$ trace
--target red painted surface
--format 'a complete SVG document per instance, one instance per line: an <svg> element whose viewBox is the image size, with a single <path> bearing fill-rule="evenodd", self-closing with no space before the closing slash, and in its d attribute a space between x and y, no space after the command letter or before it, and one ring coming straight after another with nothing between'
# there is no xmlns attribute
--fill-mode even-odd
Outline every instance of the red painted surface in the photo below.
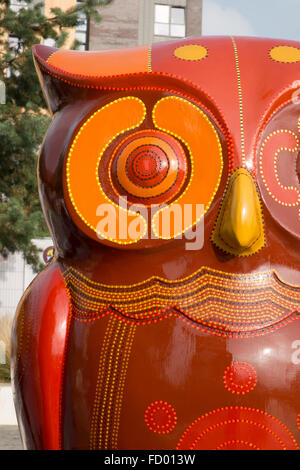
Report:
<svg viewBox="0 0 300 470"><path fill-rule="evenodd" d="M93 54L94 63L83 53L59 52L41 45L35 47L34 56L49 105L55 116L44 141L39 162L40 194L45 215L56 246L55 260L30 286L19 306L13 330L12 368L16 407L24 444L28 449L298 449L300 442L299 417L300 371L300 330L299 315L300 287L299 148L280 150L281 146L298 145L300 105L293 100L300 62L283 63L271 57L273 48L280 45L300 49L300 43L270 39L203 37L153 45L151 51L144 48L120 53ZM145 115L139 125L125 113L113 116L86 135L76 174L77 194L92 202L91 186L84 180L87 168L95 180L93 190L115 203L124 194L113 162L137 136L165 134L178 155L181 180L174 184L174 199L184 194L194 202L200 194L207 195L203 249L187 251L184 240L141 240L128 247L111 240L99 240L66 197L67 156L80 130L86 129L89 117L113 103L122 103L121 109L145 109ZM261 208L257 215L264 220L265 247L245 258L224 253L213 244L211 237L233 168L246 168L253 176ZM151 175L155 184L163 184L165 167L156 165L169 159L147 141L128 155L128 178L144 190ZM179 58L175 50L194 43L208 51L198 60ZM191 185L192 166L191 147L194 152L194 178ZM102 139L106 145L98 166ZM119 72L115 59L122 56ZM134 97L128 107L125 102L128 97ZM215 174L220 169L220 182ZM209 143L212 150L207 158Z"/></svg>
<svg viewBox="0 0 300 470"><path fill-rule="evenodd" d="M59 449L61 445L61 399L63 375L69 318L69 297L59 268L55 262L42 272L27 290L22 304L20 305L16 319L17 325L13 338L13 358L12 369L15 391L22 399L16 403L17 409L22 417L21 429L23 439L29 448ZM15 347L19 349L16 353Z"/></svg>

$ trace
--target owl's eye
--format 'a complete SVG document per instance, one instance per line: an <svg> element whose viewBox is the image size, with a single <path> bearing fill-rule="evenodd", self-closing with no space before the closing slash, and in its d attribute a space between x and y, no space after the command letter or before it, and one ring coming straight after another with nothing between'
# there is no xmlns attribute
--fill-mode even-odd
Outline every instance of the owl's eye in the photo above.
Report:
<svg viewBox="0 0 300 470"><path fill-rule="evenodd" d="M157 99L154 105L147 105L139 97L127 96L114 100L96 111L82 124L70 147L65 166L65 191L67 207L75 223L88 235L97 240L101 238L120 245L131 245L154 233L155 243L159 243L161 239L167 240L176 238L198 222L209 208L219 186L223 167L222 147L215 126L199 106L186 99L172 95ZM109 204L117 210L113 215L117 229L113 235L107 236L99 226L99 208ZM196 209L190 218L182 216L180 224L170 228L168 235L164 231L162 219L170 217L175 205L183 215L186 206L201 206L201 215ZM140 234L132 238L128 230L124 235L123 224L124 216L130 219L126 222L129 228L131 221L140 225Z"/></svg>
<svg viewBox="0 0 300 470"><path fill-rule="evenodd" d="M128 200L133 203L137 203L141 202L146 205L165 203L174 198L180 191L187 179L188 173L188 163L184 148L175 138L165 133L152 129L150 130L140 131L129 136L123 140L114 153L111 163L111 178L116 191L121 195L127 196Z"/></svg>
<svg viewBox="0 0 300 470"><path fill-rule="evenodd" d="M264 201L272 216L279 224L295 236L300 237L300 140L300 131L298 113L296 115L293 104L279 110L275 120L274 117L266 126L263 133L259 153L259 166L258 181Z"/></svg>

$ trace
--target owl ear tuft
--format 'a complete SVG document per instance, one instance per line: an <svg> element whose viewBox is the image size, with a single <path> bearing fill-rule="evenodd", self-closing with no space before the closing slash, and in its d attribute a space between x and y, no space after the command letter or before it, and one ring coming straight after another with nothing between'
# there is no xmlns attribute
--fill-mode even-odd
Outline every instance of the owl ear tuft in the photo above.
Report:
<svg viewBox="0 0 300 470"><path fill-rule="evenodd" d="M58 98L54 92L53 88L48 76L49 72L46 65L48 58L58 50L55 48L42 45L35 45L33 48L33 57L34 63L36 70L46 102L52 115L58 108Z"/></svg>
<svg viewBox="0 0 300 470"><path fill-rule="evenodd" d="M37 71L45 96L47 102L52 112L58 109L77 93L79 89L89 88L98 89L115 87L118 81L122 82L121 87L128 86L128 77L134 78L138 74L147 74L149 71L149 47L147 46L118 50L104 51L79 51L58 49L42 45L35 45L33 48L33 56Z"/></svg>
<svg viewBox="0 0 300 470"><path fill-rule="evenodd" d="M52 56L59 51L59 49L38 44L33 47L33 58L37 74L39 79L46 103L47 103L50 113L53 114L65 105L73 101L78 89L62 77L60 73L48 62L51 57Z"/></svg>
<svg viewBox="0 0 300 470"><path fill-rule="evenodd" d="M46 63L50 56L59 50L56 48L40 44L38 44L33 46L33 52L34 60L38 62L38 63L42 63L42 62Z"/></svg>

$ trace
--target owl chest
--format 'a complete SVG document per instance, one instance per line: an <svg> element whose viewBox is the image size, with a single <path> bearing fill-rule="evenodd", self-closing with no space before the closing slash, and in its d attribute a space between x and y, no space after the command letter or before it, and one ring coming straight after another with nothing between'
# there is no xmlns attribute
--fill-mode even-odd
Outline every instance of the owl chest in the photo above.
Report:
<svg viewBox="0 0 300 470"><path fill-rule="evenodd" d="M65 448L114 449L155 449L276 448L297 448L300 437L297 421L300 389L300 325L297 320L265 334L258 332L250 337L221 336L209 334L179 318L172 317L141 326L110 314L94 322L74 321L71 325L65 371L63 398L64 416L63 431Z"/></svg>

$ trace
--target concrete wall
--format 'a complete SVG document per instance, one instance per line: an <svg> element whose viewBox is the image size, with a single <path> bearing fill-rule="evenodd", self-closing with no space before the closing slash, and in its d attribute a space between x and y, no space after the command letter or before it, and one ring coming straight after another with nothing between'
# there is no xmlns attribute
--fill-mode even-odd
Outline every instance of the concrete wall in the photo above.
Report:
<svg viewBox="0 0 300 470"><path fill-rule="evenodd" d="M17 420L14 406L13 399L12 389L10 385L6 385L2 384L0 387L0 425L17 425Z"/></svg>
<svg viewBox="0 0 300 470"><path fill-rule="evenodd" d="M186 12L187 16L186 28L187 26L186 35L187 37L194 36L200 36L202 33L202 24L203 4L203 0L187 0L187 8Z"/></svg>
<svg viewBox="0 0 300 470"><path fill-rule="evenodd" d="M138 45L138 33L139 11L139 0L114 0L111 4L105 7L100 7L99 12L103 20L101 23L96 23L90 20L90 29L89 34L90 40L89 49L92 50L114 49L130 47Z"/></svg>
<svg viewBox="0 0 300 470"><path fill-rule="evenodd" d="M12 316L14 315L17 305L26 288L36 275L29 266L25 262L20 252L10 256L6 259L0 258L0 316L8 314ZM16 425L17 421L13 401L12 389L10 385L0 383L0 425ZM52 245L51 237L33 241L42 250ZM6 360L5 355L6 345L0 342L0 364ZM42 260L42 252L41 257Z"/></svg>
<svg viewBox="0 0 300 470"><path fill-rule="evenodd" d="M18 303L25 290L36 275L30 266L26 264L21 253L16 253L9 256L7 259L0 257L0 316L8 314L14 315ZM53 244L51 238L38 239L33 242L42 250ZM41 255L41 261L42 259L42 253Z"/></svg>
<svg viewBox="0 0 300 470"><path fill-rule="evenodd" d="M103 21L97 24L90 20L89 43L89 50L101 50L125 48L164 40L177 39L164 36L154 36L154 7L155 3L168 5L186 7L186 36L197 36L201 35L202 29L202 0L114 0L113 3L105 7L100 7L99 12L102 17Z"/></svg>

